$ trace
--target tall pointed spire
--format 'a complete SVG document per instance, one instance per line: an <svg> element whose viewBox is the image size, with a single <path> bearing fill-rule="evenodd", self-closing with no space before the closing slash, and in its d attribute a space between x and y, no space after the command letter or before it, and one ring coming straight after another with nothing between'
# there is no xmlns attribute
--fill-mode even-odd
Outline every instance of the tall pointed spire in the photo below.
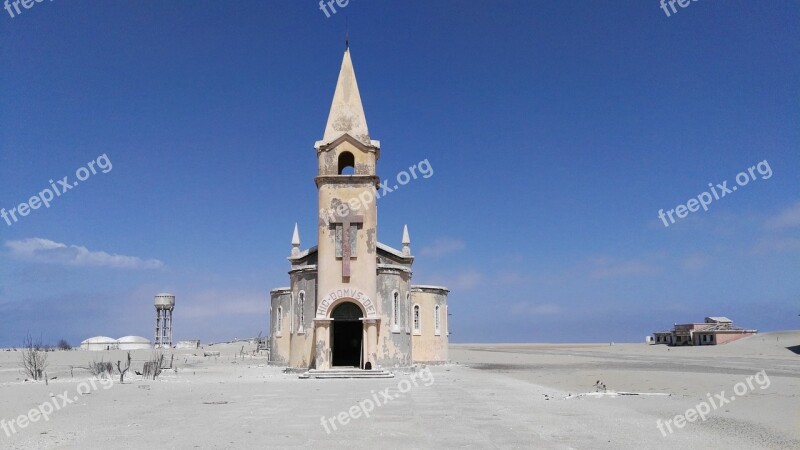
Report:
<svg viewBox="0 0 800 450"><path fill-rule="evenodd" d="M328 144L346 133L367 145L371 144L366 120L351 58L348 47L344 55L325 131L324 136L320 144Z"/></svg>
<svg viewBox="0 0 800 450"><path fill-rule="evenodd" d="M410 245L411 242L410 239L407 225L404 225L404 229L403 234L402 241L401 243L403 247L402 251L404 256L408 256L411 254Z"/></svg>
<svg viewBox="0 0 800 450"><path fill-rule="evenodd" d="M299 255L300 251L300 241L298 227L297 222L294 227L294 229L291 243L292 247L291 254L292 256L296 256Z"/></svg>

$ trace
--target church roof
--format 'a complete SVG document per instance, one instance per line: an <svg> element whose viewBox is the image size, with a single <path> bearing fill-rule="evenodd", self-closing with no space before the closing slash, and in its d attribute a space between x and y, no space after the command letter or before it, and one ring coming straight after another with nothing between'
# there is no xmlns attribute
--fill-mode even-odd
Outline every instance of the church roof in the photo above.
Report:
<svg viewBox="0 0 800 450"><path fill-rule="evenodd" d="M377 246L378 251L398 259L398 260L403 261L413 260L413 256L405 256L401 251L378 241ZM301 252L296 256L290 256L288 259L292 261L300 260L309 256L317 253L318 247L314 246Z"/></svg>
<svg viewBox="0 0 800 450"><path fill-rule="evenodd" d="M377 248L400 258L408 258L402 254L402 252L387 245L380 242L377 243Z"/></svg>
<svg viewBox="0 0 800 450"><path fill-rule="evenodd" d="M349 135L366 145L380 146L378 141L372 141L370 137L353 66L350 54L349 47L345 52L342 63L323 139L317 142L316 147L329 144L345 134Z"/></svg>
<svg viewBox="0 0 800 450"><path fill-rule="evenodd" d="M411 285L411 291L432 291L436 293L447 292L451 292L447 287L434 285Z"/></svg>
<svg viewBox="0 0 800 450"><path fill-rule="evenodd" d="M302 251L298 254L293 256L289 256L287 259L291 260L289 261L301 260L311 255L316 254L318 247L319 246L314 246Z"/></svg>

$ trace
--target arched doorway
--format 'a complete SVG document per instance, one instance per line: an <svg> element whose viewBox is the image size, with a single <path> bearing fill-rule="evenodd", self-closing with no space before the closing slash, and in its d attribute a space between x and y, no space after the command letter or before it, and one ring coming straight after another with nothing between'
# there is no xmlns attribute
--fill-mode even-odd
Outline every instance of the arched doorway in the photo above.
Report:
<svg viewBox="0 0 800 450"><path fill-rule="evenodd" d="M331 334L332 342L331 346L332 350L332 366L361 367L363 328L362 321L360 320L363 316L361 309L355 304L351 302L344 302L335 307L330 315L333 320Z"/></svg>

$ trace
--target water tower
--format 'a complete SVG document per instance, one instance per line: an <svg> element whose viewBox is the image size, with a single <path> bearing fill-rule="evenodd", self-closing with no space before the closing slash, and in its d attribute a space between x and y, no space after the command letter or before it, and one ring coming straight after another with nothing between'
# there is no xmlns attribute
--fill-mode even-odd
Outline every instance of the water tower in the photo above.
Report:
<svg viewBox="0 0 800 450"><path fill-rule="evenodd" d="M154 348L171 348L172 344L172 316L175 305L175 296L168 293L162 293L155 296L155 306L157 315L156 320L156 324Z"/></svg>

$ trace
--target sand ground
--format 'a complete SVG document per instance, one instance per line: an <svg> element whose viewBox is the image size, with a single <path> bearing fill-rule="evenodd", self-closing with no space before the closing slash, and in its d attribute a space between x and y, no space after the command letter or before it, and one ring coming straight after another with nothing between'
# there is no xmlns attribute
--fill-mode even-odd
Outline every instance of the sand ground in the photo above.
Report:
<svg viewBox="0 0 800 450"><path fill-rule="evenodd" d="M18 368L19 352L0 351L0 420L16 425L10 436L0 427L0 448L18 449L51 448L87 449L104 448L344 448L566 448L591 449L704 447L715 448L800 448L800 331L759 335L719 347L677 348L639 344L575 344L451 345L452 364L397 372L394 379L360 380L302 380L266 363L266 357L252 354L253 346L245 345L245 357L240 356L241 343L216 345L204 349L222 352L220 357L203 357L203 351L174 350L176 371L165 371L157 381L142 380L138 375L129 376L123 384L89 383L90 374L80 367L95 361L124 359L125 352L50 352L49 385L23 381ZM656 426L725 391L724 397L731 398L738 382L743 394L706 414L706 418L663 433ZM22 427L16 418L45 403L60 405L48 417ZM596 392L595 381L603 381L609 391L660 394L664 395L583 396L578 394ZM132 353L136 371L153 352L143 350ZM351 417L347 411L361 402L367 410L369 399L375 406L367 418L357 407ZM763 370L769 380L758 378L752 376Z"/></svg>

